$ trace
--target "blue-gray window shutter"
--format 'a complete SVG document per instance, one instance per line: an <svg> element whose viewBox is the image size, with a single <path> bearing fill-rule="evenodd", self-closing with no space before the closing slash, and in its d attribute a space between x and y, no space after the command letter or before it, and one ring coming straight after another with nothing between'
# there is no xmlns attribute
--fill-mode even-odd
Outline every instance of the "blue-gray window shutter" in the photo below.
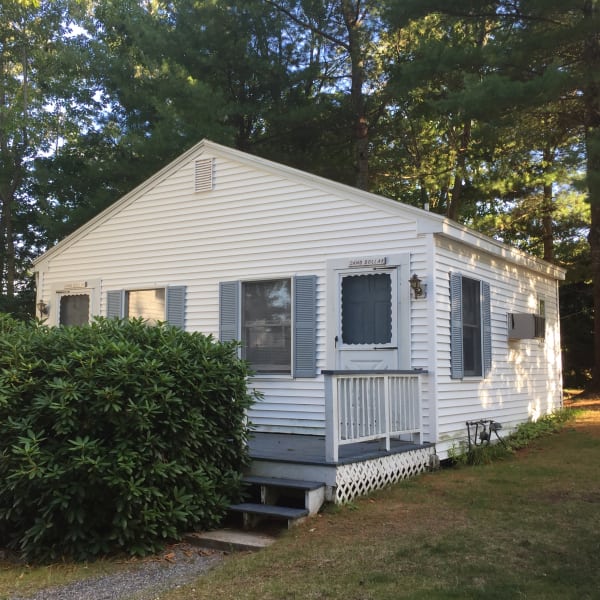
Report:
<svg viewBox="0 0 600 600"><path fill-rule="evenodd" d="M463 321L462 298L462 275L458 273L450 273L450 298L451 308L450 321L451 337L450 341L451 347L451 378L456 379L460 379L464 377L463 356Z"/></svg>
<svg viewBox="0 0 600 600"><path fill-rule="evenodd" d="M116 290L114 291L107 291L107 301L106 318L123 318L124 292L121 290Z"/></svg>
<svg viewBox="0 0 600 600"><path fill-rule="evenodd" d="M317 277L313 275L307 276L295 276L294 281L294 330L293 334L294 346L294 354L292 376L297 377L313 377L317 376L316 367L316 319L317 301L316 297Z"/></svg>
<svg viewBox="0 0 600 600"><path fill-rule="evenodd" d="M240 315L240 285L238 281L232 281L230 282L221 282L219 285L219 339L224 342L226 341L239 340L240 336L240 329L239 325Z"/></svg>
<svg viewBox="0 0 600 600"><path fill-rule="evenodd" d="M483 356L484 378L490 373L492 365L492 351L491 328L491 314L490 285L486 282L481 282L482 296L482 325L483 347Z"/></svg>
<svg viewBox="0 0 600 600"><path fill-rule="evenodd" d="M171 286L166 288L166 319L169 324L184 329L185 323L185 302L186 286Z"/></svg>

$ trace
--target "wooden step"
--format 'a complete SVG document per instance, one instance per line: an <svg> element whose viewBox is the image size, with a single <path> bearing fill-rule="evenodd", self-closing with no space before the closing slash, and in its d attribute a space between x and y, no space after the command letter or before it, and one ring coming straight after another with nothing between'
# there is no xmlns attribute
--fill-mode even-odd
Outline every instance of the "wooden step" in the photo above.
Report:
<svg viewBox="0 0 600 600"><path fill-rule="evenodd" d="M250 475L243 478L243 483L260 488L260 501L262 504L281 505L285 503L280 501L281 496L290 495L294 496L303 495L298 499L302 502L302 506L308 510L310 515L317 514L325 501L325 483L317 481L307 481L303 480Z"/></svg>
<svg viewBox="0 0 600 600"><path fill-rule="evenodd" d="M283 520L287 521L288 528L304 519L309 513L308 509L293 508L266 504L250 503L242 503L238 504L230 505L229 510L235 512L242 513L244 522L244 528L249 528L254 526L259 518L266 517Z"/></svg>
<svg viewBox="0 0 600 600"><path fill-rule="evenodd" d="M325 486L325 482L307 481L292 479L257 476L245 476L242 482L257 485L263 485L273 487L277 487L293 489L310 490L318 489Z"/></svg>

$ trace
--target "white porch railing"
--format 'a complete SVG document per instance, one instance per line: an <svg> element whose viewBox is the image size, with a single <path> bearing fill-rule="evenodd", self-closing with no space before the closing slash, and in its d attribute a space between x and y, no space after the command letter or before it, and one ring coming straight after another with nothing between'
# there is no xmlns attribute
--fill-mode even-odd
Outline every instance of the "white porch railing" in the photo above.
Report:
<svg viewBox="0 0 600 600"><path fill-rule="evenodd" d="M420 434L421 428L420 376L426 371L324 371L325 382L326 436L326 459L330 462L338 462L340 445L379 439L384 440L386 450L390 450L392 437L408 434Z"/></svg>

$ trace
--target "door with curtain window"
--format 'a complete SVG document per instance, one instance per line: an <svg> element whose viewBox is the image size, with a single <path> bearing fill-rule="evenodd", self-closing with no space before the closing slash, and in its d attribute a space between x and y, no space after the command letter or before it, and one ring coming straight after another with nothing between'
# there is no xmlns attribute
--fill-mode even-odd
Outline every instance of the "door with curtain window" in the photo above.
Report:
<svg viewBox="0 0 600 600"><path fill-rule="evenodd" d="M397 268L384 269L356 270L338 270L338 326L335 341L337 369L364 370L398 369L398 291Z"/></svg>
<svg viewBox="0 0 600 600"><path fill-rule="evenodd" d="M64 326L83 325L89 323L90 319L90 296L87 292L78 294L74 293L72 294L63 294L59 295L59 324Z"/></svg>

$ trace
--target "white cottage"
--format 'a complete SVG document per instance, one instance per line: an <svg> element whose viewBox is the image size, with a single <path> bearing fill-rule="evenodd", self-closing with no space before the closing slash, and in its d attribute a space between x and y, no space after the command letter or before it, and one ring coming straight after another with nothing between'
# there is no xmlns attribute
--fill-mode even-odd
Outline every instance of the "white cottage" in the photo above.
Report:
<svg viewBox="0 0 600 600"><path fill-rule="evenodd" d="M152 320L167 320L188 330L211 333L223 340L241 339L243 355L257 372L251 383L265 395L249 414L257 433L251 445L254 474L324 481L332 498L342 501L423 469L468 439L467 421L478 421L477 437L491 420L502 425L503 433L519 423L550 412L562 405L558 296L558 282L565 277L562 269L516 250L440 216L204 140L36 260L37 301L50 325L79 324L98 316L142 316Z"/></svg>

